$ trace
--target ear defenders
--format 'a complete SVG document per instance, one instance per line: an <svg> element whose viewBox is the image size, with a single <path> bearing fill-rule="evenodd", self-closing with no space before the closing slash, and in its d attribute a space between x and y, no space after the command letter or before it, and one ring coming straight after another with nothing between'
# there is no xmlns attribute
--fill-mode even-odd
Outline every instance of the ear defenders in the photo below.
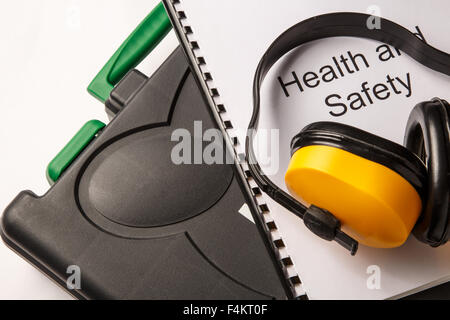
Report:
<svg viewBox="0 0 450 320"><path fill-rule="evenodd" d="M354 255L358 247L358 242L371 247L390 248L401 246L412 231L418 240L435 247L445 244L449 238L450 212L449 200L450 170L450 106L446 101L436 98L431 101L419 103L410 114L406 129L404 146L347 125L331 122L320 122L309 125L293 138L291 144L291 160L285 176L286 185L292 196L277 187L262 171L257 161L253 147L260 112L260 89L267 72L284 54L297 47L314 40L340 36L360 37L387 43L405 52L417 61L433 70L450 76L450 55L428 45L406 29L386 19L381 19L381 29L368 30L367 25L369 15L356 13L334 13L315 17L294 25L275 40L261 59L254 78L253 95L254 108L248 131L246 145L246 156L252 176L262 191L302 219L307 227L318 236L329 241L335 240Z"/></svg>

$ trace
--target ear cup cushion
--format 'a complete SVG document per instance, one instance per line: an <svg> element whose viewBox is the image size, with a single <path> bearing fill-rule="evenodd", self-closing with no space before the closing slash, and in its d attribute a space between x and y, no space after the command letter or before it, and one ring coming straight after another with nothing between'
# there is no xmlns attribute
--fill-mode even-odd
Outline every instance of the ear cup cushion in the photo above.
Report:
<svg viewBox="0 0 450 320"><path fill-rule="evenodd" d="M396 172L406 179L409 183L413 185L423 200L425 200L427 179L427 172L423 163L420 158L404 147L396 143L357 128L343 124L334 122L317 122L307 126L297 135L292 139L291 146L291 156L300 148L313 145L323 145L338 148L352 153L364 158L380 164Z"/></svg>
<svg viewBox="0 0 450 320"><path fill-rule="evenodd" d="M405 145L409 150L426 159L426 165L428 172L428 187L426 207L414 230L414 235L420 240L433 246L438 246L445 243L448 239L449 235L450 214L449 197L450 178L449 174L450 170L450 136L449 132L450 106L446 101L436 99L430 102L424 102L416 106L413 110L408 121L405 137Z"/></svg>

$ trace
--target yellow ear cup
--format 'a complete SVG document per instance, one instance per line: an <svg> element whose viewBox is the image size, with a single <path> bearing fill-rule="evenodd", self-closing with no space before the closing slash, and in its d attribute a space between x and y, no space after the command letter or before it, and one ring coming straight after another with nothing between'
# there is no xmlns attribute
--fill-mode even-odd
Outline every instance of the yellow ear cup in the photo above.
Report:
<svg viewBox="0 0 450 320"><path fill-rule="evenodd" d="M382 165L338 148L322 145L314 145L301 148L294 153L285 176L285 182L291 194L299 200L320 207L329 211L341 221L343 229L361 243L370 246L380 248L391 248L400 246L405 242L413 228L422 210L421 198L415 188L404 178L394 171Z"/></svg>

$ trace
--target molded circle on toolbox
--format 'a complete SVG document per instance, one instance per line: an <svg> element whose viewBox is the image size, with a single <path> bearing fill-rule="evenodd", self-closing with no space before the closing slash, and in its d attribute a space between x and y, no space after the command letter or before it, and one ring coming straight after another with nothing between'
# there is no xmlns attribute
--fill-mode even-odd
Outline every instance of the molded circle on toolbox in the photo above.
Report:
<svg viewBox="0 0 450 320"><path fill-rule="evenodd" d="M157 134L153 129L131 135L109 146L94 158L81 179L88 179L88 200L95 209L106 218L116 223L131 227L146 228L164 226L180 222L195 217L208 209L218 202L228 188L233 177L233 171L231 165L217 164L210 165L204 164L189 164L175 165L171 158L171 154L175 143L171 142L171 131L167 128L159 128L164 130L160 130Z"/></svg>

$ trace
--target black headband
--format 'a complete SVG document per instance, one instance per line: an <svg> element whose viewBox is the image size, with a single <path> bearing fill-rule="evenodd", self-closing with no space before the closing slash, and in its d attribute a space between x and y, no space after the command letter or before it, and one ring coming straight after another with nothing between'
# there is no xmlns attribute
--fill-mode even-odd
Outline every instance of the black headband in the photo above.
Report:
<svg viewBox="0 0 450 320"><path fill-rule="evenodd" d="M260 109L260 90L263 80L270 69L280 58L293 49L299 46L315 40L341 36L365 38L379 41L393 46L403 51L423 65L450 76L450 55L427 44L407 29L391 21L380 18L381 29L369 29L367 23L372 16L359 13L332 13L311 18L295 25L279 36L266 51L257 68L254 79L253 90L253 113L249 126L246 141L246 156L252 176L262 191L302 219L308 209L274 184L262 171L258 163L253 147L254 139L258 125ZM334 240L353 252L356 250L357 242L338 229Z"/></svg>

